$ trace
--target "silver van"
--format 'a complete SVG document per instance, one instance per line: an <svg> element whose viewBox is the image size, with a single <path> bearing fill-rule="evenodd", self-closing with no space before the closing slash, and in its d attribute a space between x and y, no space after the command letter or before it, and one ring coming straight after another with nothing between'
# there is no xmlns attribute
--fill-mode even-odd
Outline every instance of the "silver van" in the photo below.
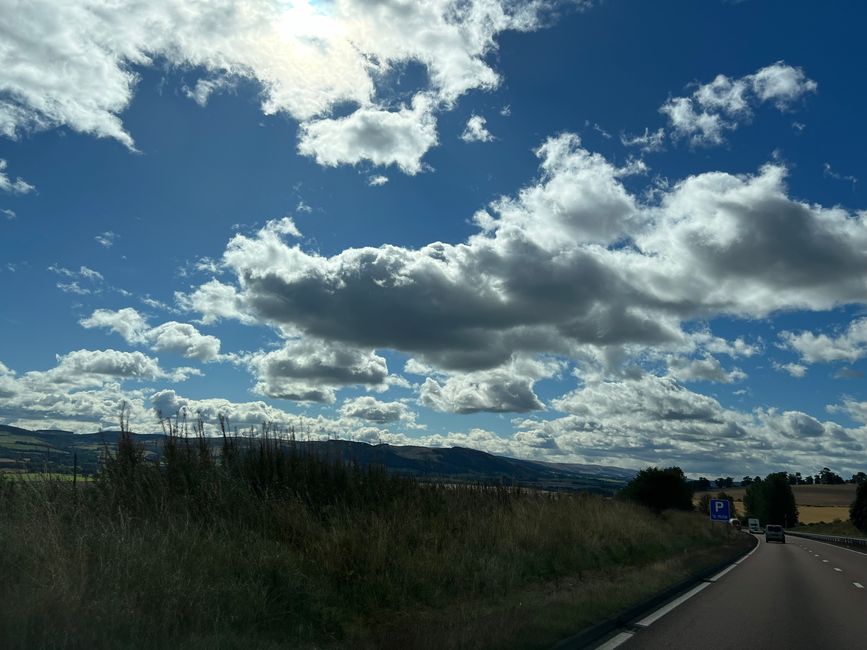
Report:
<svg viewBox="0 0 867 650"><path fill-rule="evenodd" d="M765 538L766 542L774 541L778 541L785 544L785 534L782 526L778 525L768 524L765 528Z"/></svg>

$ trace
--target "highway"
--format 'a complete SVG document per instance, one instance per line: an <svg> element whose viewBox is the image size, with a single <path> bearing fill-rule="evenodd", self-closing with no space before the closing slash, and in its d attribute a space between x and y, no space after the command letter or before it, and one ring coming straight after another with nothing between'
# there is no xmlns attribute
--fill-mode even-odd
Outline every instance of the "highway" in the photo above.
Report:
<svg viewBox="0 0 867 650"><path fill-rule="evenodd" d="M618 647L630 650L645 648L718 649L753 647L776 648L867 648L867 554L787 535L787 544L766 543L762 534L758 547L750 556L726 572L698 585L695 594L672 609L662 608L640 620L600 647L608 649Z"/></svg>

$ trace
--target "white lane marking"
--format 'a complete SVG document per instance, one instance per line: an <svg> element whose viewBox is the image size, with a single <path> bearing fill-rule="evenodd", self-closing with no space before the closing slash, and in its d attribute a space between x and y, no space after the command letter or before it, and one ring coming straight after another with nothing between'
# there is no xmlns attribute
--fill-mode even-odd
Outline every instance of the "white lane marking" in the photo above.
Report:
<svg viewBox="0 0 867 650"><path fill-rule="evenodd" d="M629 632L622 632L610 639L605 643L597 647L595 650L612 650L618 647L633 637L635 633Z"/></svg>
<svg viewBox="0 0 867 650"><path fill-rule="evenodd" d="M860 589L864 589L865 587L861 584L858 582L853 582L853 584L856 588Z"/></svg>
<svg viewBox="0 0 867 650"><path fill-rule="evenodd" d="M838 572L842 572L842 569L835 567L834 570Z"/></svg>
<svg viewBox="0 0 867 650"><path fill-rule="evenodd" d="M823 559L822 562L825 563L829 563L829 560L825 559Z"/></svg>
<svg viewBox="0 0 867 650"><path fill-rule="evenodd" d="M756 546L750 552L740 559L733 563L736 565L739 565L747 559L754 553L758 550L760 544L756 544Z"/></svg>
<svg viewBox="0 0 867 650"><path fill-rule="evenodd" d="M728 567L724 569L712 577L708 578L708 582L715 582L737 566L736 564L733 564Z"/></svg>
<svg viewBox="0 0 867 650"><path fill-rule="evenodd" d="M854 553L863 557L863 556L867 555L867 553L858 551L842 546L831 544L817 540L813 540L809 540L814 543L817 543L829 546L837 549L844 550L849 552Z"/></svg>
<svg viewBox="0 0 867 650"><path fill-rule="evenodd" d="M706 588L712 584L709 582L703 582L691 590L673 601L655 611L635 624L640 627L647 627Z"/></svg>

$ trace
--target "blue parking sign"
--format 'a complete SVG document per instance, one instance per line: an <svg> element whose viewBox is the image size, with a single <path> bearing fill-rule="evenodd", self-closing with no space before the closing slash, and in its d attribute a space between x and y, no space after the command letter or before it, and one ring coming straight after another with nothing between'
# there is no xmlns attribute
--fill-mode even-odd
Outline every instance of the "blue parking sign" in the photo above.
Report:
<svg viewBox="0 0 867 650"><path fill-rule="evenodd" d="M730 501L725 499L711 499L709 503L710 516L711 520L728 522L731 517L730 506Z"/></svg>

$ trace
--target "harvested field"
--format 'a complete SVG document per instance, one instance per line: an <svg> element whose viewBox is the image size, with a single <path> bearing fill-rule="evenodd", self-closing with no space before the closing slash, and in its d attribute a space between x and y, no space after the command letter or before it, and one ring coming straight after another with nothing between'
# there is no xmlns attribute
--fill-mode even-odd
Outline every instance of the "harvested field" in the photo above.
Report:
<svg viewBox="0 0 867 650"><path fill-rule="evenodd" d="M833 522L836 518L845 521L849 519L849 508L855 497L856 485L852 484L840 485L798 485L792 487L799 513L800 522L807 524L822 522ZM722 491L731 496L735 499L735 506L738 514L742 516L745 512L743 501L746 488L738 487L719 490L715 489L708 492L713 496ZM705 492L696 492L694 500L696 504Z"/></svg>

